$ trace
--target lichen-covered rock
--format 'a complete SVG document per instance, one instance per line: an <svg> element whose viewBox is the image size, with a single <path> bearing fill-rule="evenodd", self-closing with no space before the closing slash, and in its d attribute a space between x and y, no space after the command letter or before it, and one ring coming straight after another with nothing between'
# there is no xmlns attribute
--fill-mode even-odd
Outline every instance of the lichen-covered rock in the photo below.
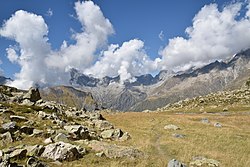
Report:
<svg viewBox="0 0 250 167"><path fill-rule="evenodd" d="M41 99L40 93L38 89L39 88L35 88L31 87L27 93L23 96L23 99L27 99L31 101L31 102L35 102Z"/></svg>
<svg viewBox="0 0 250 167"><path fill-rule="evenodd" d="M194 156L193 161L190 162L190 167L201 167L205 166L214 167L219 167L219 162L217 160L205 158L206 157L195 157Z"/></svg>
<svg viewBox="0 0 250 167"><path fill-rule="evenodd" d="M164 129L169 130L179 130L180 128L178 126L171 124L169 125L164 126Z"/></svg>
<svg viewBox="0 0 250 167"><path fill-rule="evenodd" d="M84 153L78 151L77 146L67 143L62 142L58 142L56 143L50 144L46 146L45 145L45 149L41 156L42 157L50 159L57 161L65 161L63 160L71 161L79 159L82 155Z"/></svg>
<svg viewBox="0 0 250 167"><path fill-rule="evenodd" d="M64 126L64 128L71 136L72 137L75 139L89 139L90 137L89 133L88 128L85 127L81 125L67 125L69 126Z"/></svg>
<svg viewBox="0 0 250 167"><path fill-rule="evenodd" d="M167 167L188 167L186 165L182 163L175 159L173 159L169 161Z"/></svg>
<svg viewBox="0 0 250 167"><path fill-rule="evenodd" d="M31 157L27 160L26 165L28 167L48 167L46 164L33 157Z"/></svg>

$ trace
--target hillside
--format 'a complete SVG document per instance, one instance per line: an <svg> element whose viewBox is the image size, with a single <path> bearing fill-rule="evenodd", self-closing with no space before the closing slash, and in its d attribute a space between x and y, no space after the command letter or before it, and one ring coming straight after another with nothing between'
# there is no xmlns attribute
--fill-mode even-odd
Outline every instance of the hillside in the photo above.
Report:
<svg viewBox="0 0 250 167"><path fill-rule="evenodd" d="M128 112L122 113L106 110L91 112L48 101L42 100L38 89L32 88L28 91L19 90L15 88L4 86L0 86L0 126L0 136L1 140L0 147L0 166L9 166L26 165L27 167L70 166L74 167L79 166L109 166L113 167L120 166L135 166L139 167L150 166L164 166L173 167L172 165L177 163L192 167L202 167L211 166L215 167L232 166L249 166L250 162L248 156L250 153L250 127L249 123L250 115L250 100L249 80L241 89L231 91L224 91L181 101L177 103L170 104L156 111L145 110L144 112Z"/></svg>

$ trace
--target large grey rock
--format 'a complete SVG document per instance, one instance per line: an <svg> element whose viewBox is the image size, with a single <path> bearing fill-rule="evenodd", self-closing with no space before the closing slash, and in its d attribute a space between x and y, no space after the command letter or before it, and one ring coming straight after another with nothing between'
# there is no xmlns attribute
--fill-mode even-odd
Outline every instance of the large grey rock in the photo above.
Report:
<svg viewBox="0 0 250 167"><path fill-rule="evenodd" d="M63 133L60 133L56 135L54 139L54 141L59 142L57 141L62 141L67 142L68 140L67 135Z"/></svg>
<svg viewBox="0 0 250 167"><path fill-rule="evenodd" d="M105 120L97 120L93 121L96 128L101 131L106 130L113 129L114 128L112 124L109 122Z"/></svg>
<svg viewBox="0 0 250 167"><path fill-rule="evenodd" d="M43 153L44 149L45 149L43 145L36 145L32 146L26 146L25 148L27 151L26 155L31 157L32 156L39 156Z"/></svg>
<svg viewBox="0 0 250 167"><path fill-rule="evenodd" d="M26 151L26 149L18 148L16 149L9 154L9 158L22 159L26 158L27 149Z"/></svg>
<svg viewBox="0 0 250 167"><path fill-rule="evenodd" d="M46 164L33 157L31 157L27 160L26 165L28 167L48 167Z"/></svg>
<svg viewBox="0 0 250 167"><path fill-rule="evenodd" d="M21 127L20 126L20 131L23 133L30 135L34 133L33 132L34 128L29 126L25 126L25 125Z"/></svg>
<svg viewBox="0 0 250 167"><path fill-rule="evenodd" d="M16 122L8 122L10 123L6 123L2 125L2 129L6 131L15 132L13 131L17 130Z"/></svg>
<svg viewBox="0 0 250 167"><path fill-rule="evenodd" d="M11 121L20 122L24 122L28 121L26 117L15 115L10 115L10 119Z"/></svg>
<svg viewBox="0 0 250 167"><path fill-rule="evenodd" d="M88 128L85 127L81 125L67 125L69 126L64 126L64 128L71 136L72 137L75 139L89 139L90 137L89 133Z"/></svg>
<svg viewBox="0 0 250 167"><path fill-rule="evenodd" d="M211 159L206 158L201 156L202 157L195 157L194 156L193 161L191 161L189 165L191 166L189 167L199 167L204 166L215 167L219 167L220 165L220 164L217 160Z"/></svg>
<svg viewBox="0 0 250 167"><path fill-rule="evenodd" d="M119 139L121 136L122 138L123 132L122 133L121 129L109 129L111 130L106 130L104 131L100 134L103 139Z"/></svg>
<svg viewBox="0 0 250 167"><path fill-rule="evenodd" d="M12 136L10 132L6 132L6 133L0 135L1 142L0 143L3 145L5 145L9 143L13 142L13 140Z"/></svg>
<svg viewBox="0 0 250 167"><path fill-rule="evenodd" d="M119 146L110 144L103 142L93 140L89 142L88 146L92 148L93 151L99 152L103 152L106 157L111 158L139 158L143 156L143 153L139 150L135 148L123 146Z"/></svg>
<svg viewBox="0 0 250 167"><path fill-rule="evenodd" d="M78 151L77 146L67 143L62 142L58 142L56 143L50 144L46 146L45 145L45 149L41 156L42 157L50 159L57 161L65 161L63 160L71 161L79 159L81 156L82 158L82 154Z"/></svg>
<svg viewBox="0 0 250 167"><path fill-rule="evenodd" d="M38 89L39 88L35 88L31 87L27 93L22 97L25 99L27 99L31 101L31 102L35 102L41 99L40 93Z"/></svg>
<svg viewBox="0 0 250 167"><path fill-rule="evenodd" d="M40 136L45 132L43 130L35 129L33 129L32 137L33 136Z"/></svg>
<svg viewBox="0 0 250 167"><path fill-rule="evenodd" d="M169 161L167 167L188 167L186 165L182 163L175 159L173 159Z"/></svg>

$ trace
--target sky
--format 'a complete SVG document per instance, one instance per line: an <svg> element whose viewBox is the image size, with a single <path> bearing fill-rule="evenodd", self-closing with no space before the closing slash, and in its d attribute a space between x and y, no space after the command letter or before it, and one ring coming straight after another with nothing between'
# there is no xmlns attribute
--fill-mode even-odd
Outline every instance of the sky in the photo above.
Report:
<svg viewBox="0 0 250 167"><path fill-rule="evenodd" d="M25 89L35 84L48 85L67 84L69 79L69 72L71 68L75 68L82 72L96 77L113 76L120 75L121 84L126 80L134 80L134 76L150 73L155 74L161 70L185 70L192 67L198 67L213 61L225 59L240 51L250 47L250 6L247 0L230 1L220 0L177 0L173 1L159 0L108 0L76 1L62 0L58 1L44 0L33 0L28 1L10 0L0 2L0 74L14 79L9 85Z"/></svg>

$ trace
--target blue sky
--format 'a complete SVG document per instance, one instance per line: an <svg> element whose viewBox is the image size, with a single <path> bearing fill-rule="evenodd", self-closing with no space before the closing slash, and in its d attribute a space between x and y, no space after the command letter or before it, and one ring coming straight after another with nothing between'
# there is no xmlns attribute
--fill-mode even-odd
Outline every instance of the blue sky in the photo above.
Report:
<svg viewBox="0 0 250 167"><path fill-rule="evenodd" d="M238 51L250 47L250 41L248 41L248 36L241 37L241 34L248 31L249 13L250 6L248 1L204 0L177 0L173 1L159 0L152 1L146 0L93 0L94 4L86 1L74 1L62 0L58 1L44 0L43 1L37 0L23 1L17 0L9 0L7 1L0 1L0 17L2 33L0 30L0 59L2 63L0 67L4 72L5 76L13 78L24 83L34 84L36 82L46 83L50 81L51 77L49 73L53 71L55 76L60 76L59 80L63 80L61 74L71 68L76 68L85 73L100 77L107 75L111 76L120 75L127 79L133 79L133 76L148 73L153 73L164 69L179 70L201 65L219 59L223 59L231 56ZM20 35L22 30L28 30L37 31L36 25L43 27L37 34L42 37L37 39L34 47L38 50L23 47L26 41L18 39L18 35L23 38L32 39L31 35ZM28 74L32 76L35 71L43 70L44 68L48 70L35 77L28 77ZM35 62L38 69L33 69L30 62ZM15 20L15 24L10 23L8 27L5 21L10 22L11 19ZM31 20L27 23L24 23L20 20L26 18ZM228 40L236 37L236 45ZM44 53L39 52L39 47L46 48ZM26 12L17 14L18 9ZM7 47L11 53L7 54L6 49ZM99 29L92 30L96 25ZM42 22L38 19L42 16ZM16 26L16 30L10 28ZM38 42L49 39L45 42ZM96 10L96 14L91 12ZM61 48L64 43L64 49Z"/></svg>

